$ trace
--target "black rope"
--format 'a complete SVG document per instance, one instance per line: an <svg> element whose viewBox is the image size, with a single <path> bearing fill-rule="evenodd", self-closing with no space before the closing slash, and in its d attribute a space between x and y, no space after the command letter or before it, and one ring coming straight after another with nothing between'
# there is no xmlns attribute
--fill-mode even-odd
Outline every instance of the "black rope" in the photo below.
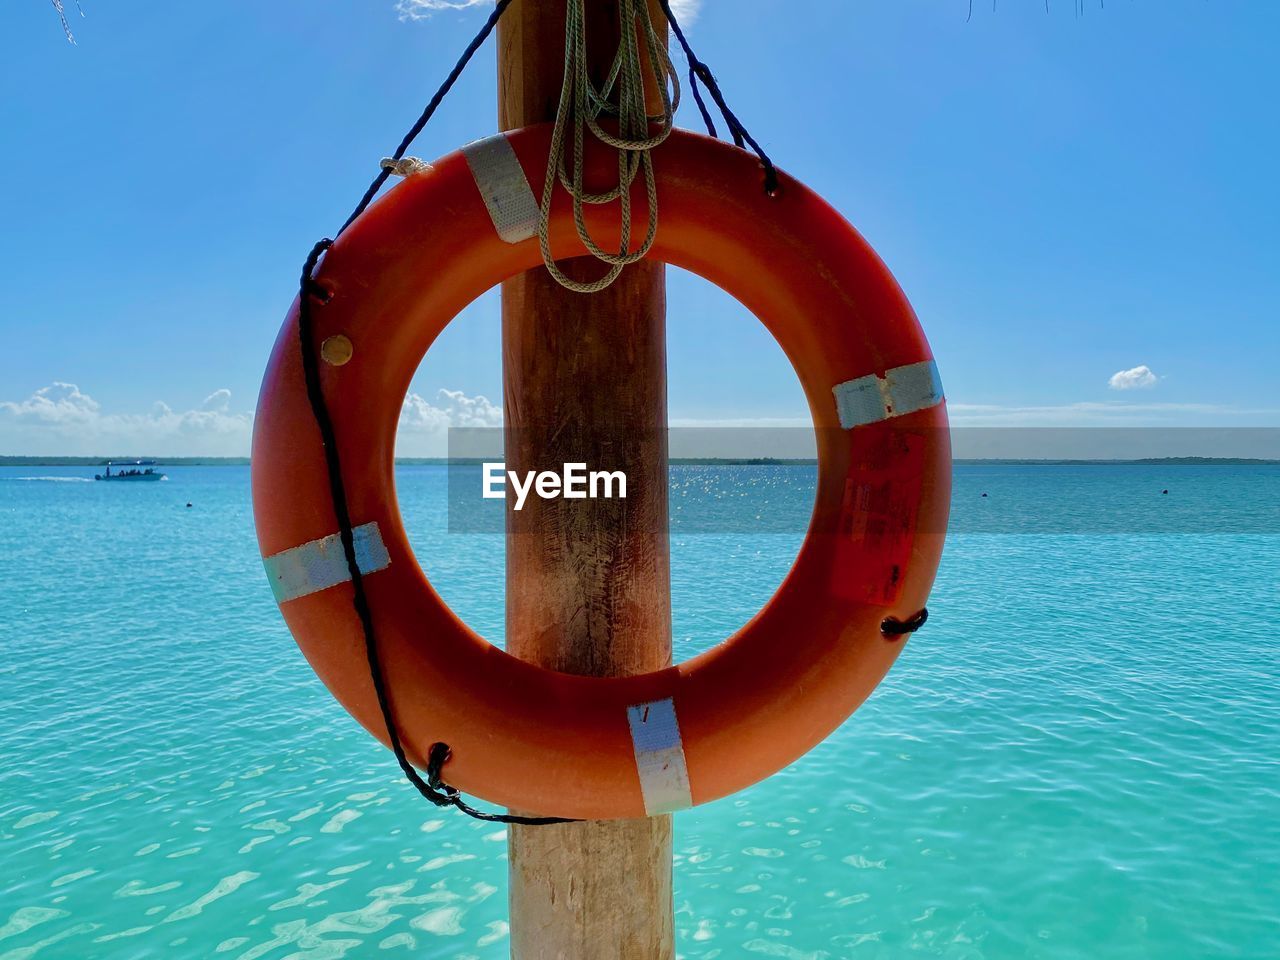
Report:
<svg viewBox="0 0 1280 960"><path fill-rule="evenodd" d="M891 617L885 618L881 624L881 632L888 636L901 636L916 632L928 621L928 608L923 608L918 612L904 621Z"/></svg>
<svg viewBox="0 0 1280 960"><path fill-rule="evenodd" d="M370 674L393 753L406 778L424 798L437 807L451 806L476 819L493 822L535 825L575 822L568 818L523 816L482 812L467 804L457 790L441 780L442 769L451 754L448 744L437 742L429 748L426 780L413 766L406 754L395 723L368 600L355 551L353 529L333 423L324 396L312 333L312 298L327 303L330 292L313 276L321 257L333 245L334 239L325 238L316 243L305 261L299 281L298 333L307 398L322 439L330 492L353 593L353 605L362 628ZM401 159L415 138L421 132L481 44L487 38L512 0L498 0L495 8L392 156L393 161ZM335 236L339 236L367 208L391 173L385 168L381 170Z"/></svg>
<svg viewBox="0 0 1280 960"><path fill-rule="evenodd" d="M764 170L764 190L770 197L778 194L779 184L776 168L764 150L729 107L710 68L696 56L677 20L668 0L659 0L660 6L688 60L690 87L710 136L717 137L716 128L699 90L698 81L702 81L719 109L736 145L741 148L749 147L758 157Z"/></svg>

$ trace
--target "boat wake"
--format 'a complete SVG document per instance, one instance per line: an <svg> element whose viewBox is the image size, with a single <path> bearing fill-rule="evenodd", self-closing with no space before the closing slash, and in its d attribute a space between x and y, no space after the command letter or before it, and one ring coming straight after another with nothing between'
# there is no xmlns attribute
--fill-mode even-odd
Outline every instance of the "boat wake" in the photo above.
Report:
<svg viewBox="0 0 1280 960"><path fill-rule="evenodd" d="M44 476L32 476L30 477L2 477L0 480L15 482L54 482L77 483L93 483L92 478L80 477Z"/></svg>

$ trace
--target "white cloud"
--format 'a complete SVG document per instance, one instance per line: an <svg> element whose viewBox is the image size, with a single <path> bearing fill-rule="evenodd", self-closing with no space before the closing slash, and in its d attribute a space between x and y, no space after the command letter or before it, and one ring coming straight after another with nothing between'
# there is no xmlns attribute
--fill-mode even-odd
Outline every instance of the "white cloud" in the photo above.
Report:
<svg viewBox="0 0 1280 960"><path fill-rule="evenodd" d="M495 405L482 395L469 397L461 391L441 389L437 395L446 401L446 406L451 418L450 426L461 427L501 427L503 420L502 408Z"/></svg>
<svg viewBox="0 0 1280 960"><path fill-rule="evenodd" d="M701 5L701 0L672 0L671 5L672 11L682 28L689 26L697 19Z"/></svg>
<svg viewBox="0 0 1280 960"><path fill-rule="evenodd" d="M1057 405L1011 406L983 404L948 403L948 412L952 423L957 426L1053 427L1118 426L1131 427L1272 426L1280 422L1280 408L1249 408L1207 403L1135 403L1120 401L1080 402Z"/></svg>
<svg viewBox="0 0 1280 960"><path fill-rule="evenodd" d="M199 410L176 411L159 401L145 414L105 413L99 403L73 383L55 382L22 401L0 401L0 452L30 455L169 455L244 456L248 450L252 415L229 411L230 391L223 388L211 394Z"/></svg>
<svg viewBox="0 0 1280 960"><path fill-rule="evenodd" d="M1072 426L1263 426L1280 425L1280 408L1250 408L1208 403L1136 403L1117 400L1101 402L1079 402L1050 405L1012 405L978 404L948 401L948 417L955 426L1061 427ZM671 417L669 427L676 428L783 428L811 426L811 417L794 417L692 418Z"/></svg>
<svg viewBox="0 0 1280 960"><path fill-rule="evenodd" d="M494 0L397 0L395 8L401 20L409 21L427 19L435 13L443 11L460 10L478 6L491 6ZM702 0L671 0L672 10L682 27L687 27L695 21L700 10Z"/></svg>
<svg viewBox="0 0 1280 960"><path fill-rule="evenodd" d="M399 419L399 429L401 433L441 432L451 427L502 427L502 410L482 395L471 397L460 391L441 389L437 395L440 405L434 405L419 394L410 392L405 398Z"/></svg>
<svg viewBox="0 0 1280 960"><path fill-rule="evenodd" d="M253 414L235 409L230 389L213 390L196 409L177 411L158 401L145 413L105 412L94 398L72 383L54 382L21 401L0 401L0 454L18 455L145 456L248 456ZM950 422L957 428L1070 427L1225 428L1280 426L1280 409L1239 407L1206 403L1136 403L1119 401L1013 406L950 402ZM502 408L485 397L443 388L430 401L420 393L408 393L398 415L397 454L408 457L442 457L448 455L448 432L451 427L500 428L503 422ZM771 456L810 456L803 450L774 450L775 436L810 438L808 416L768 418L671 418L672 428L719 428L743 449L708 452L672 448L673 455ZM1205 448L1205 454L1226 455L1215 449Z"/></svg>
<svg viewBox="0 0 1280 960"><path fill-rule="evenodd" d="M0 454L46 456L248 456L252 429L252 413L232 409L232 392L224 387L210 393L197 409L178 411L158 400L147 413L115 413L103 411L100 404L74 384L58 381L40 389L23 401L0 401ZM445 456L449 427L501 427L503 410L483 396L471 396L456 390L440 390L434 404L415 392L406 397L398 419L400 450L405 456Z"/></svg>
<svg viewBox="0 0 1280 960"><path fill-rule="evenodd" d="M230 389L221 388L206 397L202 404L202 410L225 411L229 408L231 393Z"/></svg>
<svg viewBox="0 0 1280 960"><path fill-rule="evenodd" d="M432 403L419 394L411 392L406 397L399 416L396 449L397 455L405 457L443 457L448 455L448 430L452 427L481 428L499 428L503 425L502 409L481 395L469 396L461 391L442 389L437 392L437 403Z"/></svg>
<svg viewBox="0 0 1280 960"><path fill-rule="evenodd" d="M0 402L0 412L21 422L54 424L61 423L86 422L97 416L99 405L90 397L82 393L76 384L56 381L50 385L39 389L28 399L19 403L11 402Z"/></svg>
<svg viewBox="0 0 1280 960"><path fill-rule="evenodd" d="M401 20L419 20L428 18L434 13L442 11L463 9L480 5L488 6L492 4L492 0L398 0L395 8Z"/></svg>
<svg viewBox="0 0 1280 960"><path fill-rule="evenodd" d="M1280 408L1240 407L1222 404L1159 402L1138 403L1116 400L1038 405L1013 405L979 404L948 401L948 419L954 427L1212 427L1227 428L1280 426ZM766 429L809 428L812 422L808 415L798 417L689 418L671 417L670 428Z"/></svg>
<svg viewBox="0 0 1280 960"><path fill-rule="evenodd" d="M1140 365L1129 369L1116 372L1109 379L1109 387L1114 390L1125 390L1149 388L1155 386L1159 379L1147 365Z"/></svg>

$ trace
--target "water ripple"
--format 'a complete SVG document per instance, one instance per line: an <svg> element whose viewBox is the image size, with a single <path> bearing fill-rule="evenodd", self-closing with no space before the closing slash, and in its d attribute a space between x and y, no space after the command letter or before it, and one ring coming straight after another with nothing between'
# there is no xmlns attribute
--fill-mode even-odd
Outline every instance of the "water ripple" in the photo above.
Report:
<svg viewBox="0 0 1280 960"><path fill-rule="evenodd" d="M887 960L901 956L1043 960L1269 958L1280 939L1274 892L1280 888L1280 697L1280 536L1001 534L973 532L951 537L931 606L932 618L867 705L824 744L762 785L676 818L676 934L684 960L759 957ZM172 482L144 492L102 484L12 483L0 489L0 550L24 576L0 578L0 608L20 614L0 623L0 960L82 960L87 957L363 958L376 952L441 960L496 960L509 954L504 831L425 809L388 757L329 697L289 638L260 573L243 470L174 468ZM672 567L677 655L683 658L722 640L753 615L789 569L800 534L678 533ZM399 476L403 510L442 595L472 624L502 642L502 537L453 537L444 530L444 486L428 467ZM716 509L802 508L811 494L811 472L700 469L678 478L680 499L719 498ZM1041 512L1087 502L1121 512L1138 481L1049 471L1019 478L1018 496ZM1199 501L1258 510L1257 476L1188 469L1156 487L1204 483ZM987 468L960 468L956 500L996 490L985 509L1011 509L1013 491Z"/></svg>

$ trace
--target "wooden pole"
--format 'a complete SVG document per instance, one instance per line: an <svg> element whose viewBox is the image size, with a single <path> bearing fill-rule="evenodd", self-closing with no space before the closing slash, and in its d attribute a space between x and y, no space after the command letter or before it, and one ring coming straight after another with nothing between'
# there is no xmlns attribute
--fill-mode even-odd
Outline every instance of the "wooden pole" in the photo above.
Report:
<svg viewBox="0 0 1280 960"><path fill-rule="evenodd" d="M626 501L529 499L517 520L509 511L507 546L507 648L512 654L556 670L598 676L623 675L666 667L671 660L667 483L664 267L647 261L627 267L614 285L594 296L566 291L541 268L504 282L502 296L506 463L514 471L557 469L565 462L586 462L589 469L624 470L628 481ZM511 954L515 960L669 960L673 959L672 819L660 818L509 828ZM554 119L563 74L565 0L515 0L498 27L499 121L503 130ZM616 49L619 22L616 0L588 0L586 10L589 68L598 85ZM566 273L580 279L599 276L604 266L590 259L564 263ZM659 6L652 2L653 23L665 26Z"/></svg>

